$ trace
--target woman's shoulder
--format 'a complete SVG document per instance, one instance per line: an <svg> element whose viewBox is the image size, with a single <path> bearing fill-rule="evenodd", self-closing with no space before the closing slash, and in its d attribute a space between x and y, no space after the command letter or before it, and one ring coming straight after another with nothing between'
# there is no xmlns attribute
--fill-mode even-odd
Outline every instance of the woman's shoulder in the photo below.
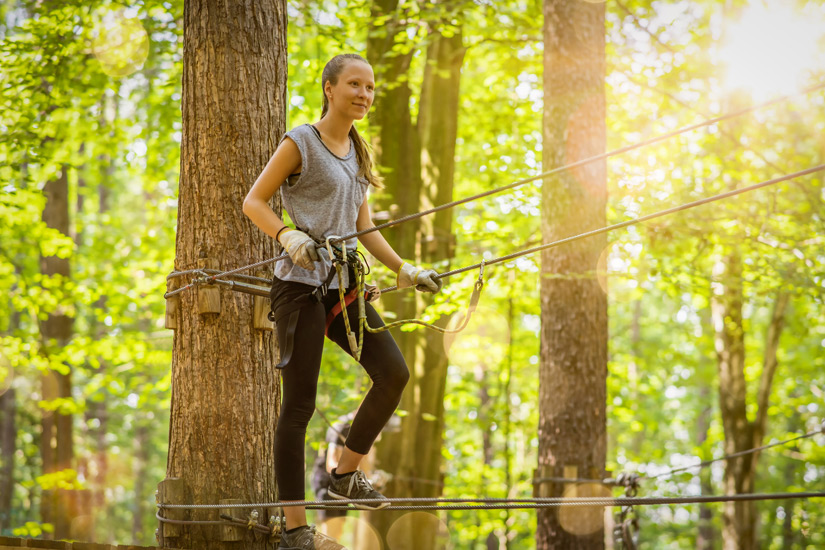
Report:
<svg viewBox="0 0 825 550"><path fill-rule="evenodd" d="M294 127L285 133L285 136L294 137L304 138L308 136L312 135L313 131L311 124L307 123Z"/></svg>

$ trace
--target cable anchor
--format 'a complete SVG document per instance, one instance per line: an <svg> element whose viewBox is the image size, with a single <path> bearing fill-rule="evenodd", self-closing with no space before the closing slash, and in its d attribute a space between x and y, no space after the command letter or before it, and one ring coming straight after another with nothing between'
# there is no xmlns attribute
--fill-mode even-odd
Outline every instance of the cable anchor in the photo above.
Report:
<svg viewBox="0 0 825 550"><path fill-rule="evenodd" d="M617 549L624 550L637 550L639 544L640 526L638 516L633 506L622 506L617 518L616 524L613 530L614 541ZM616 479L616 484L625 487L625 498L633 498L637 496L639 486L640 476L634 473L621 473Z"/></svg>
<svg viewBox="0 0 825 550"><path fill-rule="evenodd" d="M285 525L283 524L285 520L284 516L281 510L279 508L279 515L270 515L269 520L270 538L275 541L280 541L281 535L285 529Z"/></svg>
<svg viewBox="0 0 825 550"><path fill-rule="evenodd" d="M252 510L249 514L248 518L247 527L248 530L252 530L258 525L259 513L257 510Z"/></svg>

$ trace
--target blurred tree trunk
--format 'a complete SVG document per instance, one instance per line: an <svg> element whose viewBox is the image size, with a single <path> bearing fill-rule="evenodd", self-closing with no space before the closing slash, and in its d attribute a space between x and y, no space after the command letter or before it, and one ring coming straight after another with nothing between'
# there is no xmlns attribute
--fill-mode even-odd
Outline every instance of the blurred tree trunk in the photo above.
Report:
<svg viewBox="0 0 825 550"><path fill-rule="evenodd" d="M184 34L181 169L175 268L181 270L197 268L199 259L215 260L219 269L230 269L276 255L275 241L256 228L241 212L244 197L275 149L285 127L287 60L287 17L285 0L265 2L187 0L184 5ZM173 344L171 417L167 477L183 479L188 503L208 504L229 498L250 502L274 502L276 495L273 446L279 396L278 375L273 366L279 361L272 332L252 328L253 298L227 289L220 290L220 313L200 313L198 300L201 289L182 293ZM219 542L221 528L186 525L179 536L162 538L161 545L168 548L237 549L239 543ZM193 510L189 516L192 520L218 520L216 510ZM265 540L254 541L247 531L244 548L267 548ZM276 213L281 210L277 195L273 200ZM267 511L259 511L263 524L268 520ZM247 510L235 512L246 517Z"/></svg>
<svg viewBox="0 0 825 550"><path fill-rule="evenodd" d="M404 9L394 0L380 0L372 5L372 18L393 15L384 26L371 28L367 55L375 70L377 82L386 89L376 102L371 124L377 125L373 145L377 160L385 177L386 188L376 203L393 218L450 201L452 197L460 72L464 55L461 32L442 33L444 21L432 21L417 122L413 124L410 108L409 66L414 51L402 53L393 49L393 45L407 30L402 22ZM399 407L408 413L403 419L401 433L385 435L377 449L377 466L396 475L385 492L390 496L434 497L441 494L440 479L444 397L447 361L441 335L429 331L408 333L396 331L394 335L413 375ZM438 263L438 268L444 271L452 254L452 211L447 211L421 219L421 223L403 224L385 232L387 238L403 258L416 262ZM412 548L437 548L436 521L406 525L410 529L393 537L394 548L400 543ZM428 299L408 290L384 296L384 310L400 318L413 318ZM384 536L401 514L384 511L370 515L370 519ZM456 8L456 1L438 2L447 10L447 21Z"/></svg>
<svg viewBox="0 0 825 550"><path fill-rule="evenodd" d="M702 503L699 507L699 521L696 546L697 550L713 550L716 545L717 534L713 524L713 507ZM709 403L700 411L697 421L697 447L701 448L707 440L710 427L712 410ZM700 480L701 495L712 495L713 491L711 472L710 468L704 468L698 473ZM700 403L706 403L710 398L710 388L706 385L702 385L699 390L700 394ZM702 457L704 461L710 457Z"/></svg>
<svg viewBox="0 0 825 550"><path fill-rule="evenodd" d="M782 291L777 295L767 333L762 373L757 391L756 416L752 422L748 417L748 389L745 374L745 331L743 323L744 292L741 254L733 244L714 266L712 289L712 316L720 384L719 399L725 438L725 454L737 453L762 445L767 421L767 414L773 378L777 367L777 352L790 296ZM757 534L758 515L754 502L728 502L723 505L723 549L728 550L754 550L758 547ZM753 493L759 453L752 453L727 461L723 484L726 494Z"/></svg>
<svg viewBox="0 0 825 550"><path fill-rule="evenodd" d="M390 219L419 210L421 184L417 137L414 131L409 106L411 92L407 81L412 52L402 53L392 50L396 39L403 41L404 27L399 21L401 15L397 0L378 0L371 5L371 22L383 16L390 16L383 26L371 26L367 43L367 57L374 70L379 90L371 116L372 142L376 163L384 178L384 187L374 200L375 211L384 211ZM412 496L413 488L406 478L418 477L415 467L416 427L418 420L414 415L416 395L411 389L416 384L413 374L399 407L409 413L402 418L401 432L384 434L376 449L376 467L394 475L384 491L390 497ZM416 224L407 223L385 231L384 236L402 258L415 262L418 257ZM414 317L416 312L415 292L400 291L382 297L383 313L388 320ZM394 330L393 335L411 371L415 368L415 334ZM385 511L368 514L369 519L383 538L402 514ZM413 543L413 533L405 533L403 538Z"/></svg>
<svg viewBox="0 0 825 550"><path fill-rule="evenodd" d="M42 428L40 445L44 474L53 474L73 467L74 452L73 448L72 415L64 413L59 409L54 411L43 410ZM43 190L46 200L42 218L47 226L69 237L69 194L68 173L65 166L56 178L47 182ZM71 525L71 493L64 489L51 489L43 492L42 521L54 524L54 537L58 539L69 538ZM49 356L57 352L71 340L73 320L68 314L68 307L58 306L40 325L41 338L44 344L44 353ZM43 401L51 401L59 398L72 399L71 372L69 365L64 365L63 372L51 370L41 377ZM62 277L65 283L70 279L70 268L69 259L55 256L41 256L41 271L45 277Z"/></svg>
<svg viewBox="0 0 825 550"><path fill-rule="evenodd" d="M5 377L0 380L0 532L10 527L12 523L12 496L14 484L14 457L17 449L16 445L17 421L16 392L13 386L13 375L10 369ZM13 336L20 326L21 315L19 311L13 310L9 321L8 334ZM19 273L17 265L14 272Z"/></svg>
<svg viewBox="0 0 825 550"><path fill-rule="evenodd" d="M563 468L575 466L579 477L600 477L604 474L606 450L607 299L594 274L599 257L606 245L606 237L600 236L542 252L541 287L541 339L539 385L539 471L549 475L563 475ZM545 170L602 153L606 149L605 98L605 7L603 3L544 0L544 71L543 166ZM598 162L566 172L543 183L542 236L545 243L606 225L606 163ZM562 510L538 510L537 550L558 549L598 549L604 547L604 514L602 508L577 509L569 514ZM602 487L579 487L579 495L600 494ZM561 496L561 487L555 484L541 490L550 496ZM571 275L565 279L555 275Z"/></svg>
<svg viewBox="0 0 825 550"><path fill-rule="evenodd" d="M417 120L417 129L419 137L422 184L421 193L421 209L427 209L453 200L456 143L458 128L460 77L465 52L461 30L454 28L448 37L441 25L449 25L449 14L444 21L435 22L431 30ZM444 421L444 403L448 358L445 349L444 335L431 330L413 332L417 337L415 391L421 396L417 411L418 424L415 438L416 442L418 477L438 482L441 478L441 470ZM454 254L453 208L421 218L421 260L442 272L450 269L450 261ZM422 497L436 497L442 494L442 485L438 483L420 484L414 486L412 495ZM441 1L448 14L455 13L457 1ZM423 306L431 304L434 298L428 295L421 295ZM445 327L450 318L439 319L436 324Z"/></svg>
<svg viewBox="0 0 825 550"><path fill-rule="evenodd" d="M133 503L132 532L132 544L140 544L145 538L146 527L144 523L146 508L150 501L146 498L148 485L147 472L150 459L150 435L147 423L151 421L142 414L136 414L134 462L133 470L135 483L134 490L136 497Z"/></svg>
<svg viewBox="0 0 825 550"><path fill-rule="evenodd" d="M11 380L0 380L0 533L11 526L11 513L12 495L14 483L14 458L16 450L16 404L14 387L6 389Z"/></svg>

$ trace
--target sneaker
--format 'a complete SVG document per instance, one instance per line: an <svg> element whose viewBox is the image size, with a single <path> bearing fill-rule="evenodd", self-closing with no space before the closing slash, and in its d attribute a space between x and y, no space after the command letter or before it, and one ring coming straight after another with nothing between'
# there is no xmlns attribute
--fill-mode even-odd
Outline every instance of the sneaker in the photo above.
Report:
<svg viewBox="0 0 825 550"><path fill-rule="evenodd" d="M315 525L306 525L291 533L282 531L278 550L348 550L338 543L333 539L317 531Z"/></svg>
<svg viewBox="0 0 825 550"><path fill-rule="evenodd" d="M356 508L364 510L375 510L382 509L390 505L389 499L374 489L364 473L360 469L336 479L335 476L330 476L330 482L328 490L328 495L333 498L339 500L354 499L364 499L385 500L386 502L366 504L353 504Z"/></svg>

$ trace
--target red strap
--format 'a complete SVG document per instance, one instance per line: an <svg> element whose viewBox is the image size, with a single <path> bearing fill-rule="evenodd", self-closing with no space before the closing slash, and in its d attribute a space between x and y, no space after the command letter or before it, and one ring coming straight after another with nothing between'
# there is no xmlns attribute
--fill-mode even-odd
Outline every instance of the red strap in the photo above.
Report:
<svg viewBox="0 0 825 550"><path fill-rule="evenodd" d="M329 313L326 318L325 334L328 338L329 327L336 317L341 313L342 309L341 301L339 299L335 304ZM357 287L345 295L345 303L348 308L357 298Z"/></svg>

